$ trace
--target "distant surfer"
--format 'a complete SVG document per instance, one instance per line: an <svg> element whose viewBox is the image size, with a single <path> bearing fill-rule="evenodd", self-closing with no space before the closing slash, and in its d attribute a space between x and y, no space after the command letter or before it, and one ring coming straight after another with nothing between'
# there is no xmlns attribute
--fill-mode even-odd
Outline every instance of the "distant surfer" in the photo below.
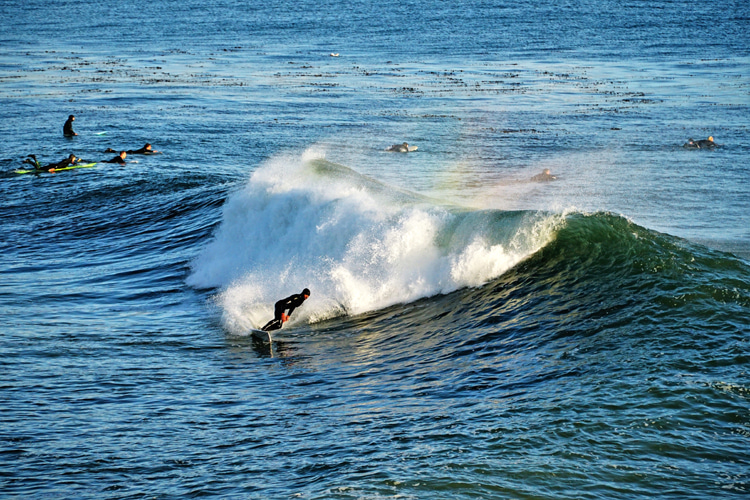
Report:
<svg viewBox="0 0 750 500"><path fill-rule="evenodd" d="M161 152L152 149L152 145L150 143L146 143L142 148L135 150L126 150L127 154L142 154L144 155L157 154Z"/></svg>
<svg viewBox="0 0 750 500"><path fill-rule="evenodd" d="M700 140L696 141L691 138L683 146L684 148L691 149L712 149L718 146L714 141L712 136L709 136L708 139Z"/></svg>
<svg viewBox="0 0 750 500"><path fill-rule="evenodd" d="M557 179L557 177L552 175L550 169L544 169L542 173L536 175L531 178L531 181L536 182L545 182L552 181Z"/></svg>
<svg viewBox="0 0 750 500"><path fill-rule="evenodd" d="M419 148L416 146L409 146L407 142L403 142L405 143L393 145L385 149L387 151L391 152L395 152L406 153L415 151Z"/></svg>
<svg viewBox="0 0 750 500"><path fill-rule="evenodd" d="M145 155L156 154L162 153L159 151L153 150L151 144L147 142L142 148L135 150L126 150L126 154L141 154ZM108 148L103 152L108 153L117 153L118 151L112 148Z"/></svg>
<svg viewBox="0 0 750 500"><path fill-rule="evenodd" d="M109 160L106 160L102 163L113 163L123 165L127 164L126 163L125 159L127 155L127 151L121 151L118 156L114 157Z"/></svg>
<svg viewBox="0 0 750 500"><path fill-rule="evenodd" d="M274 319L269 322L261 329L265 331L271 331L280 329L289 318L292 313L297 307L301 306L306 299L310 296L310 290L306 288L299 294L294 294L284 299L280 300L275 303L275 310Z"/></svg>
<svg viewBox="0 0 750 500"><path fill-rule="evenodd" d="M73 121L75 121L75 116L73 115L69 115L69 116L63 127L63 132L64 136L68 137L77 136L78 134L74 132L73 127Z"/></svg>

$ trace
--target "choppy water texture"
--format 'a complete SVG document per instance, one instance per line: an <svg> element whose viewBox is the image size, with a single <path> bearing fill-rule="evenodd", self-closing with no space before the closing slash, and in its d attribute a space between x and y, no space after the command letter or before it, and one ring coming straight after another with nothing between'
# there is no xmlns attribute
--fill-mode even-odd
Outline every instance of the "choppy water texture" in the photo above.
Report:
<svg viewBox="0 0 750 500"><path fill-rule="evenodd" d="M750 248L748 2L708 6L685 2L388 2L116 2L30 0L0 4L0 200L0 319L0 496L7 498L306 498L310 499L745 498L750 490ZM73 154L97 163L113 156L104 149L137 149L147 141L163 152L128 164L37 175L13 173L32 152L46 164ZM313 295L268 346L246 334L271 318L274 300L310 287ZM683 143L712 136L721 146L713 150L688 150ZM419 149L407 154L385 152L386 147L406 141ZM74 139L61 136L67 115L76 114ZM547 167L558 178L550 183L529 180Z"/></svg>

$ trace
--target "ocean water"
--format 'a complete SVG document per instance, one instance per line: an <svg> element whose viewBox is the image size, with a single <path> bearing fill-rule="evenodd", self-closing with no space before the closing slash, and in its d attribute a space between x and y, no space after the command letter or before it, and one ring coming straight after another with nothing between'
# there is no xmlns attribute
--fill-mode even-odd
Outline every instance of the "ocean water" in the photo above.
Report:
<svg viewBox="0 0 750 500"><path fill-rule="evenodd" d="M0 3L0 251L0 498L610 499L633 498L746 498L750 490L750 50L748 2L707 5L684 1L478 2L185 1L117 2L27 0ZM274 302L306 287L313 293L269 346L247 335L272 317ZM16 174L28 153L52 163L74 153L97 166L49 174ZM100 163L114 155L104 149L137 149L148 141L162 154L136 157L124 167ZM712 136L719 148L686 150L684 142ZM405 155L384 150L405 140L419 149ZM61 136L67 115L75 114L76 138ZM532 183L531 178L548 167L557 180Z"/></svg>

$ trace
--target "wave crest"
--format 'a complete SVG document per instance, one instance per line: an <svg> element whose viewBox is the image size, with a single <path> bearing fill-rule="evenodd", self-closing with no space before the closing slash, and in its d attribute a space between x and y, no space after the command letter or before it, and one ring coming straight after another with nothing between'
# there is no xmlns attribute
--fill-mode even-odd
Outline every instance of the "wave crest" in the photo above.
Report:
<svg viewBox="0 0 750 500"><path fill-rule="evenodd" d="M271 318L273 302L305 287L312 289L311 299L294 316L293 321L316 321L344 314L357 314L489 282L552 240L562 216L528 212L472 211L449 206L413 193L388 186L345 167L319 158L295 158L286 156L271 160L254 172L244 189L230 196L224 208L222 223L214 238L195 261L188 282L193 287L223 289L216 299L223 312L225 326L235 334L259 325Z"/></svg>

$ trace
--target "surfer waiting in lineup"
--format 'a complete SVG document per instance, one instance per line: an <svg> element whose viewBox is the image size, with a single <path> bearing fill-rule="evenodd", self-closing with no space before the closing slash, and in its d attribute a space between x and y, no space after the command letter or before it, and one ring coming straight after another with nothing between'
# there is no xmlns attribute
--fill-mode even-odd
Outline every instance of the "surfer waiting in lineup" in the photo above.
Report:
<svg viewBox="0 0 750 500"><path fill-rule="evenodd" d="M75 116L73 115L69 115L68 119L65 123L63 129L64 136L68 137L77 136L78 134L74 132L73 127L73 121L75 120Z"/></svg>
<svg viewBox="0 0 750 500"><path fill-rule="evenodd" d="M306 299L310 296L310 290L306 288L299 294L294 294L284 299L277 301L274 306L275 310L274 319L268 322L262 329L264 331L271 331L280 329L289 318L292 313L297 307L301 306Z"/></svg>

